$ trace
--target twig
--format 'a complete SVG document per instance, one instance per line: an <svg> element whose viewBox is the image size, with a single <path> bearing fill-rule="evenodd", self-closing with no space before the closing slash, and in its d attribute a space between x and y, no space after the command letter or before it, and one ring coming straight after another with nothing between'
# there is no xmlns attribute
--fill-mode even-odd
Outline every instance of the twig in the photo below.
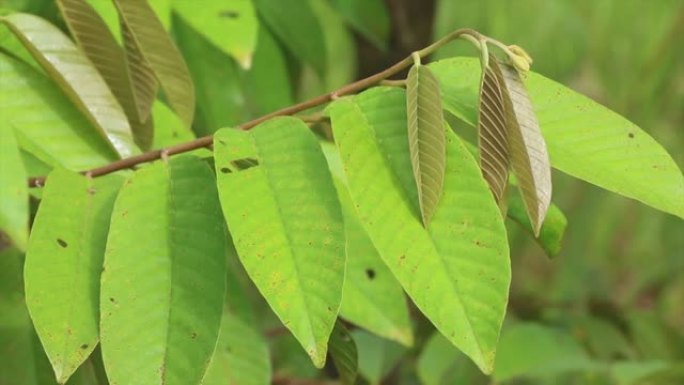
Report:
<svg viewBox="0 0 684 385"><path fill-rule="evenodd" d="M468 28L464 28L455 31L430 45L420 50L382 71L368 77L346 85L334 91L318 96L297 104L278 110L242 124L236 127L243 130L248 130L272 118L282 116L289 116L332 101L342 96L353 94L370 87L398 73L413 64L416 55L422 58L431 54L439 48L464 35L469 35L479 39L482 35L476 31ZM211 146L213 141L213 136L209 135L200 138L163 149L154 150L138 155L115 161L106 165L81 172L85 175L87 171L93 178L122 170L132 168L140 164L157 160L161 158L162 154L169 156ZM40 187L44 185L46 176L29 178L29 187Z"/></svg>

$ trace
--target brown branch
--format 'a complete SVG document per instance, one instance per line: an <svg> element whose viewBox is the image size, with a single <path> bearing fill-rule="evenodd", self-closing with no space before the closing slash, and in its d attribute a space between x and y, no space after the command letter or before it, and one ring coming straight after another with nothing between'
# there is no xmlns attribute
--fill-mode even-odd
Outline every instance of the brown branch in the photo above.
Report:
<svg viewBox="0 0 684 385"><path fill-rule="evenodd" d="M398 73L414 63L412 55L407 57L388 68L380 72L342 87L336 90L262 116L242 124L236 127L243 130L248 130L269 119L281 116L289 116L332 101L342 96L356 93L372 86ZM154 150L138 155L118 160L103 166L81 172L95 177L134 167L140 164L157 160L164 156L169 156L211 146L213 142L213 136L210 135L163 149ZM467 28L455 31L425 48L416 52L421 58L431 55L437 49L463 35L468 35L478 38L482 37L477 31ZM45 182L46 176L28 178L29 187L42 187Z"/></svg>

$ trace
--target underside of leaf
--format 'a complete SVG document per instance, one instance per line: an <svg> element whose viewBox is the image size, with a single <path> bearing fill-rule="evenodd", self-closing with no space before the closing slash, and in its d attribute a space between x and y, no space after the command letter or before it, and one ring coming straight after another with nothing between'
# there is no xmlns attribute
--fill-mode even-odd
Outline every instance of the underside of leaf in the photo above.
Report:
<svg viewBox="0 0 684 385"><path fill-rule="evenodd" d="M129 76L124 51L119 45L104 21L91 5L86 0L58 0L58 4L71 33L79 46L101 74L107 84L123 108L127 115L137 144L143 149L148 149L152 143L153 136L152 123L148 118L150 107L156 93L156 88L152 94L145 114L145 109L139 109L138 103L139 99L134 93L133 85ZM153 75L150 71L152 83L156 85ZM139 87L138 82L135 87Z"/></svg>
<svg viewBox="0 0 684 385"><path fill-rule="evenodd" d="M514 67L504 64L500 66L505 86L506 95L510 100L511 108L508 112L509 149L513 170L517 178L519 187L525 203L535 235L538 235L550 204L552 187L551 180L550 162L545 142L535 113L519 74Z"/></svg>
<svg viewBox="0 0 684 385"><path fill-rule="evenodd" d="M413 171L417 187L423 225L427 228L439 201L442 191L446 161L446 146L444 122L439 86L437 80L427 67L419 65L411 68L407 80L407 91L406 95L407 105L408 131L409 146Z"/></svg>
<svg viewBox="0 0 684 385"><path fill-rule="evenodd" d="M512 108L509 98L504 95L504 82L499 63L494 54L489 54L489 63L483 75L480 91L478 127L478 138L480 167L484 177L493 193L496 200L501 206L504 201L504 196L507 189L509 169L509 160L507 126L507 116L506 111Z"/></svg>

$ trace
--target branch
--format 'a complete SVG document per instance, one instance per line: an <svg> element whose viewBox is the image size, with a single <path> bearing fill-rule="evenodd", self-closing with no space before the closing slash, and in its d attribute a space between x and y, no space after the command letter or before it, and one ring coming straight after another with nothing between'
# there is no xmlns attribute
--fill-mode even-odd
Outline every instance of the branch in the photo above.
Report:
<svg viewBox="0 0 684 385"><path fill-rule="evenodd" d="M289 116L330 102L342 96L356 93L372 86L400 72L413 64L415 55L422 58L431 54L439 48L464 35L479 39L483 36L476 31L468 28L464 28L455 31L430 45L416 52L384 70L368 77L346 85L336 90L262 116L242 124L236 127L243 130L248 130L269 119L281 116ZM92 177L96 177L122 170L132 168L140 164L157 160L163 157L187 152L212 145L213 141L213 135L209 135L200 138L163 149L154 150L138 155L115 161L106 165L81 172ZM46 176L28 178L29 187L42 187L45 182Z"/></svg>

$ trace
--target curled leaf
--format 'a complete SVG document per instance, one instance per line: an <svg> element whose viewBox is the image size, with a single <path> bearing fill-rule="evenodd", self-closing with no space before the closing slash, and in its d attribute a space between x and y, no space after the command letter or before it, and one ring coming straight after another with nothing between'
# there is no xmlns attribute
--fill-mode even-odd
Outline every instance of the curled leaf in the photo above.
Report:
<svg viewBox="0 0 684 385"><path fill-rule="evenodd" d="M446 144L444 123L439 86L437 80L428 67L417 65L411 68L407 80L407 91L406 96L407 108L409 148L414 176L418 190L418 196L423 225L427 227L435 211L442 192L446 162Z"/></svg>

